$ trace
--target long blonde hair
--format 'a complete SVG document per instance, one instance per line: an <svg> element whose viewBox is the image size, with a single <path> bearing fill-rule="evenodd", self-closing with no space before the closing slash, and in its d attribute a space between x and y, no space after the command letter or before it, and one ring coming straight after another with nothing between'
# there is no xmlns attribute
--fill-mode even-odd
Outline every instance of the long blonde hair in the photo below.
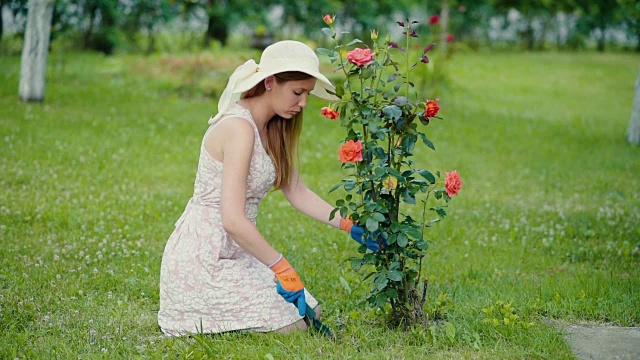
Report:
<svg viewBox="0 0 640 360"><path fill-rule="evenodd" d="M297 158L298 144L303 122L303 113L302 111L291 119L285 119L277 115L271 118L267 124L267 140L265 146L270 157L274 164L276 176L274 187L277 189L281 189L288 185L295 168L295 161ZM284 72L274 75L277 83L280 84L292 81L306 80L313 76L300 72ZM263 95L266 91L265 83L262 81L254 87L243 94L241 98L246 99Z"/></svg>

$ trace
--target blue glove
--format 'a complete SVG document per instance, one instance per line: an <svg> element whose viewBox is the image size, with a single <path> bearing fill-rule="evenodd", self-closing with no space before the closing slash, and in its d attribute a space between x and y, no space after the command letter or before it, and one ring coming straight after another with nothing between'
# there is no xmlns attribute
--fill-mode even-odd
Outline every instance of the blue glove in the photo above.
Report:
<svg viewBox="0 0 640 360"><path fill-rule="evenodd" d="M358 225L354 224L351 228L349 232L352 238L358 243L363 244L363 239L362 239L365 229ZM371 236L369 236L364 243L369 250L375 251L379 251L380 247L375 239Z"/></svg>
<svg viewBox="0 0 640 360"><path fill-rule="evenodd" d="M288 291L283 288L279 280L277 282L277 291L287 302L292 303L297 307L300 316L304 316L306 313L306 306L307 306L305 297L304 288L300 290L296 291Z"/></svg>

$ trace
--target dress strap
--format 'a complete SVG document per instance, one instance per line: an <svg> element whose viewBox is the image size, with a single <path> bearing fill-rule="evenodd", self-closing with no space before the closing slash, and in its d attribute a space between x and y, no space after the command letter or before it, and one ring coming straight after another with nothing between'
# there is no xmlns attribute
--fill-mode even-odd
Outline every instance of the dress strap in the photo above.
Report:
<svg viewBox="0 0 640 360"><path fill-rule="evenodd" d="M223 121L226 119L233 117L239 117L244 119L248 121L252 126L257 136L260 136L256 125L252 118L249 110L236 103L233 107L229 109L226 113L220 116L211 117L210 121L210 125L205 134L203 138L203 143L210 131Z"/></svg>

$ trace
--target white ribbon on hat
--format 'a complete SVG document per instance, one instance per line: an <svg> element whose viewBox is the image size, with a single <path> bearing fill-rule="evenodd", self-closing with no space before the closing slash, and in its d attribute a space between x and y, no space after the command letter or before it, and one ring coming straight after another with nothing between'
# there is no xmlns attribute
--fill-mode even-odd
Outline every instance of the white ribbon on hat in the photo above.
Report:
<svg viewBox="0 0 640 360"><path fill-rule="evenodd" d="M243 64L237 67L236 69L230 77L228 83L219 100L218 105L218 112L215 117L211 117L208 123L210 124L216 121L236 102L240 99L240 93L236 91L237 84L251 76L259 70L258 64L252 59L250 59Z"/></svg>

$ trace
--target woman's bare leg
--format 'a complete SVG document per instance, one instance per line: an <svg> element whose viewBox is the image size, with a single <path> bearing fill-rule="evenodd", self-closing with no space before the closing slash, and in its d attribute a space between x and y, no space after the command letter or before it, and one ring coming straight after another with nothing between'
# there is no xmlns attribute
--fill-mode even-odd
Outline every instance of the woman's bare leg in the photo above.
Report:
<svg viewBox="0 0 640 360"><path fill-rule="evenodd" d="M298 330L307 331L308 327L304 320L305 319L300 319L300 320L294 323L281 328L275 331L282 334L286 334L295 331L300 331ZM319 306L316 306L314 309L316 316L315 318L319 320L321 319L321 315Z"/></svg>

